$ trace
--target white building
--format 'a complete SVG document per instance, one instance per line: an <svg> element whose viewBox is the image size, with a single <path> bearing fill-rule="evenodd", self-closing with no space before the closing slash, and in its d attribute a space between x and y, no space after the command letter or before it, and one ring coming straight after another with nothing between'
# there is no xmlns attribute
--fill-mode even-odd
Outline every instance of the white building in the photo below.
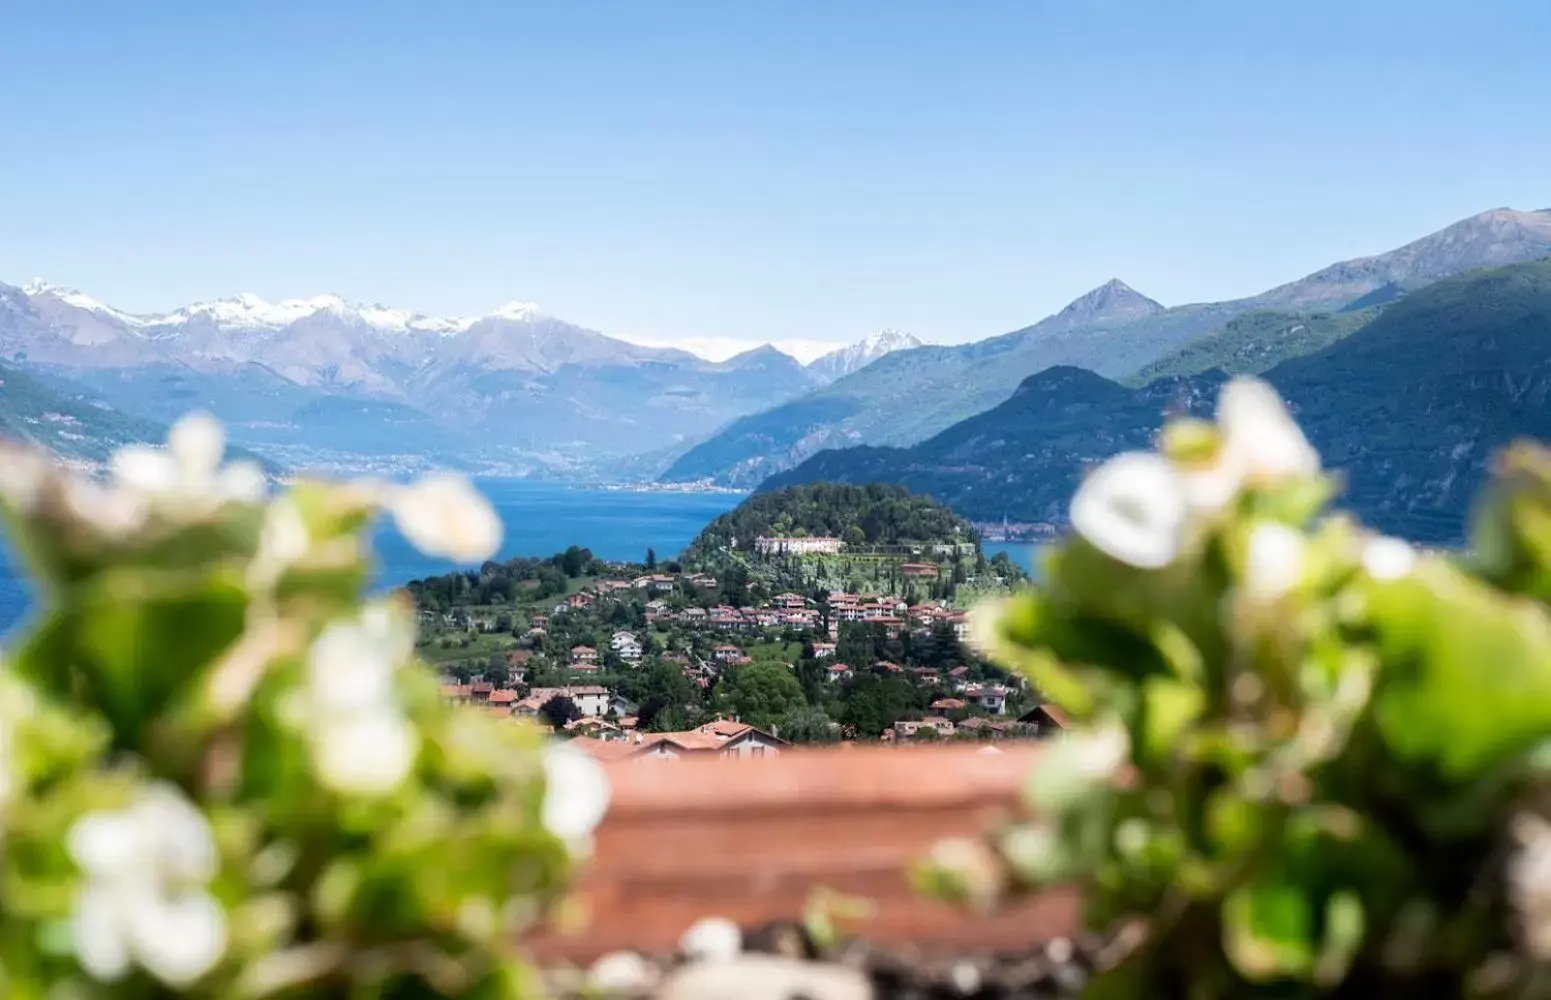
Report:
<svg viewBox="0 0 1551 1000"><path fill-rule="evenodd" d="M839 554L843 544L839 538L823 536L809 537L770 537L762 536L755 539L755 551L761 555L780 554Z"/></svg>
<svg viewBox="0 0 1551 1000"><path fill-rule="evenodd" d="M985 712L995 715L1006 714L1006 697L1011 692L1009 688L995 684L969 685L963 693L966 700Z"/></svg>

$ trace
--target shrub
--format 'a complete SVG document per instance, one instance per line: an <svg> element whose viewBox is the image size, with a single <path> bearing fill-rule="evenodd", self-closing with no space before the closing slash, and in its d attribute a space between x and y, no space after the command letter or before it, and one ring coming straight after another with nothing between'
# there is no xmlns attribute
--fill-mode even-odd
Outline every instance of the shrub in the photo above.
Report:
<svg viewBox="0 0 1551 1000"><path fill-rule="evenodd" d="M134 448L116 455L107 485L71 474L33 451L0 445L0 501L16 548L35 577L39 608L0 666L0 991L7 997L511 996L532 993L534 980L515 950L516 935L553 908L607 796L595 767L547 746L537 730L449 708L430 672L411 666L416 634L408 608L364 596L372 572L366 529L384 509L422 551L466 562L489 557L500 543L500 523L482 499L460 480L436 477L411 485L302 483L272 499L257 468L221 464L220 425L195 416L174 427L166 450Z"/></svg>
<svg viewBox="0 0 1551 1000"><path fill-rule="evenodd" d="M1158 453L1120 455L1088 476L1072 501L1073 537L1043 552L1041 585L976 614L978 640L998 661L1021 671L1078 722L1047 751L1025 790L1031 818L994 831L988 841L946 843L917 872L925 885L962 900L989 906L1008 893L1067 882L1082 888L1088 924L1130 942L1129 951L1089 985L1091 997L1545 997L1551 980L1551 623L1551 454L1525 443L1506 451L1475 514L1469 555L1425 553L1324 510L1335 489L1312 449L1265 384L1241 378L1225 388L1215 424L1182 420L1164 428Z"/></svg>

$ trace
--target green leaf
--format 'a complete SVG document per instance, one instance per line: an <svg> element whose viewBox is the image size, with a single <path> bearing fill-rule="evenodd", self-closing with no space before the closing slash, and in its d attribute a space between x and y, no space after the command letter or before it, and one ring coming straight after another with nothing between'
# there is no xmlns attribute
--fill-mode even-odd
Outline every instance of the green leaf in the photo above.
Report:
<svg viewBox="0 0 1551 1000"><path fill-rule="evenodd" d="M1274 877L1263 878L1240 887L1227 896L1222 905L1224 948L1235 968L1248 979L1260 981L1305 975L1315 961L1314 927L1314 908L1303 887Z"/></svg>
<svg viewBox="0 0 1551 1000"><path fill-rule="evenodd" d="M1437 562L1407 579L1374 587L1369 600L1385 670L1372 702L1378 729L1395 752L1406 758L1434 761L1446 776L1458 780L1478 775L1551 735L1551 623L1543 606L1531 600L1507 597Z"/></svg>

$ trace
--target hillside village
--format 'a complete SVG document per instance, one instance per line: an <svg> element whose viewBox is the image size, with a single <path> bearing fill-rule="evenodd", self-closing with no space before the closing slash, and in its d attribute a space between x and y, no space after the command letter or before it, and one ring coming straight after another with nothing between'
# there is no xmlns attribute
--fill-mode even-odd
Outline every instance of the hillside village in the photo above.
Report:
<svg viewBox="0 0 1551 1000"><path fill-rule="evenodd" d="M946 544L843 542L838 536L753 534L735 552L729 543L707 559L704 545L694 566L675 561L658 564L654 552L640 564L606 563L575 547L546 560L522 559L407 585L421 613L421 656L441 670L446 698L496 716L528 719L571 738L601 758L660 758L699 754L761 756L798 743L868 741L898 744L945 739L983 741L1039 738L1059 729L1061 716L1016 678L978 657L970 647L966 598L1014 586L1023 574L1005 561L986 561L975 541ZM872 560L878 589L865 592L809 586L805 591L781 586L824 578L823 565L846 558Z"/></svg>

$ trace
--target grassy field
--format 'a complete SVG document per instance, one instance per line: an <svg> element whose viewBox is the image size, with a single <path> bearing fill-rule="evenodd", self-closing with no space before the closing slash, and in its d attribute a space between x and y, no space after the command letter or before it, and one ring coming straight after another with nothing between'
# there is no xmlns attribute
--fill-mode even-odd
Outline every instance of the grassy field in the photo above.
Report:
<svg viewBox="0 0 1551 1000"><path fill-rule="evenodd" d="M487 660L492 652L501 652L517 649L517 641L509 634L477 634L469 636L470 642L466 648L461 645L463 633L448 633L446 637L452 639L451 648L442 648L443 637L432 637L428 643L417 648L420 657L429 663L436 664L462 660Z"/></svg>
<svg viewBox="0 0 1551 1000"><path fill-rule="evenodd" d="M759 642L746 646L746 652L753 661L776 661L786 663L793 663L801 656L802 643Z"/></svg>

